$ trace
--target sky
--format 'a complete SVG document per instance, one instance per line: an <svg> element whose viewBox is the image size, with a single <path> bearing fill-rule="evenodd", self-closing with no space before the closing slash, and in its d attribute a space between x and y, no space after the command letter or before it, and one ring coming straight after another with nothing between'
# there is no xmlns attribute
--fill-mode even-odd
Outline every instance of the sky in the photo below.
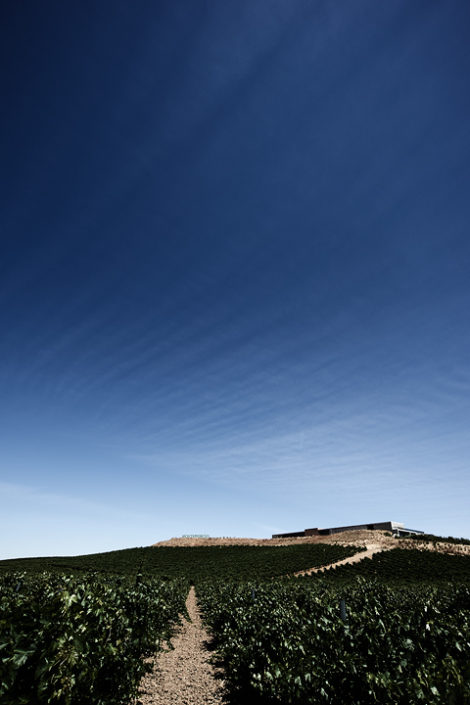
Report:
<svg viewBox="0 0 470 705"><path fill-rule="evenodd" d="M6 0L0 9L2 106L1 120L0 385L0 558L83 553L146 545L181 534L266 537L276 532L390 520L442 535L470 536L470 197L470 90L469 4L459 1L408 0L340 2L316 0L186 0L22 3Z"/></svg>

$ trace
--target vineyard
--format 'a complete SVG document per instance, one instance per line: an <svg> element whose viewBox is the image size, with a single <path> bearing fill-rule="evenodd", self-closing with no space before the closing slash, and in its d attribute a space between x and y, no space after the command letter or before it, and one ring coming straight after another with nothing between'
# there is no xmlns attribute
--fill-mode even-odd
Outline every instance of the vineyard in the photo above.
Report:
<svg viewBox="0 0 470 705"><path fill-rule="evenodd" d="M342 590L324 584L321 580L307 582L303 580L294 585L290 582L217 585L206 586L201 601L206 618L215 637L215 643L223 660L230 685L242 701L296 705L340 704L344 703L389 705L423 703L436 705L470 702L470 589L463 586L442 590L414 588L397 591L381 584L364 582Z"/></svg>
<svg viewBox="0 0 470 705"><path fill-rule="evenodd" d="M171 636L173 626L179 621L179 614L183 613L188 584L183 581L163 582L138 575L132 580L108 577L104 580L94 575L78 577L54 575L45 573L32 576L12 572L0 578L0 692L2 705L26 705L30 703L61 703L65 705L108 704L125 705L136 694L141 677L151 666L144 658L153 656L160 648L162 642Z"/></svg>
<svg viewBox="0 0 470 705"><path fill-rule="evenodd" d="M227 579L231 577L238 578L271 578L309 568L327 565L352 555L363 549L355 546L305 544L275 547L255 546L216 546L191 548L185 547L154 547L127 549L105 553L73 557L37 558L0 561L0 574L5 571L16 571L41 572L45 570L71 573L87 571L128 575L138 571L164 579L185 578L194 582L207 577Z"/></svg>
<svg viewBox="0 0 470 705"><path fill-rule="evenodd" d="M244 546L168 547L132 549L72 558L25 559L0 563L0 702L4 705L48 704L67 705L130 705L136 696L142 675L152 667L150 661L179 624L190 583L194 583L204 621L213 637L214 656L224 668L228 693L233 702L249 702L261 705L373 705L470 705L470 557L396 548L352 564L340 565L310 576L284 577L309 567L331 564L359 552L358 547L320 544L275 547Z"/></svg>
<svg viewBox="0 0 470 705"><path fill-rule="evenodd" d="M470 585L470 557L449 555L430 551L421 551L397 548L392 550L378 553L357 563L338 566L325 572L325 576L333 583L348 582L358 577L371 578L390 584L412 585L419 583L439 584L450 582L461 582Z"/></svg>
<svg viewBox="0 0 470 705"><path fill-rule="evenodd" d="M411 535L407 538L422 543L430 543L434 544L439 543L455 544L464 545L470 545L470 539L451 537L453 536L445 537L438 536L431 534L422 534L418 535Z"/></svg>

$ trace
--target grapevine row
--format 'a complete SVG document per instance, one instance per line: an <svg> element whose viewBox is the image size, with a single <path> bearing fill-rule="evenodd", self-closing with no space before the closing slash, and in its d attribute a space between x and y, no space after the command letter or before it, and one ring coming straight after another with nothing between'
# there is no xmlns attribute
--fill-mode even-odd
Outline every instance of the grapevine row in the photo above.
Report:
<svg viewBox="0 0 470 705"><path fill-rule="evenodd" d="M71 557L37 558L0 561L0 571L23 570L30 572L55 571L73 573L79 573L83 571L98 571L102 573L135 574L136 570L162 578L186 578L196 582L207 577L218 578L271 578L306 569L330 564L364 550L359 547L321 544L305 544L281 546L247 546L153 547L127 549L99 554Z"/></svg>
<svg viewBox="0 0 470 705"><path fill-rule="evenodd" d="M270 705L343 705L348 702L357 705L464 705L470 703L470 590L468 586L393 588L371 581L337 588L323 580L292 580L265 583L206 584L200 598L206 620L214 636L217 648L225 666L228 685L241 701Z"/></svg>
<svg viewBox="0 0 470 705"><path fill-rule="evenodd" d="M107 577L102 579L96 575L78 577L44 573L33 576L11 573L0 578L0 702L4 705L50 704L61 705L127 705L136 694L141 677L151 667L146 657L153 656L179 619L178 614L184 612L188 584L183 581L168 583L139 576L129 579Z"/></svg>

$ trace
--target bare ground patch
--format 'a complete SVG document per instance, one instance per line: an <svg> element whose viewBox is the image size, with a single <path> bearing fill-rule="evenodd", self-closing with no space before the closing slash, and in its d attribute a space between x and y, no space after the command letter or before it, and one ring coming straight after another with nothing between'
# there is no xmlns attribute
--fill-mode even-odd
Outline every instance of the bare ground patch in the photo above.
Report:
<svg viewBox="0 0 470 705"><path fill-rule="evenodd" d="M316 567L296 572L293 574L294 576L309 575L314 573L321 572L331 567L335 567L343 565L356 563L366 558L371 558L374 554L388 549L378 545L369 545L365 551L361 551L353 555L346 558L325 566Z"/></svg>
<svg viewBox="0 0 470 705"><path fill-rule="evenodd" d="M324 536L308 536L272 539L268 538L245 538L229 537L195 538L188 537L174 538L153 544L156 547L165 546L176 547L221 546L238 545L261 546L278 546L312 544L332 544L365 546L371 543L387 546L397 546L396 540L382 531L359 530Z"/></svg>
<svg viewBox="0 0 470 705"><path fill-rule="evenodd" d="M435 551L441 553L445 553L470 556L470 545L449 543L444 541L437 543L427 542L416 539L401 538L397 539L392 537L389 532L377 530L355 530L324 536L312 536L276 539L224 537L204 538L174 538L153 544L155 547L164 546L194 546L221 546L238 545L261 546L279 546L309 544L333 544L363 546L368 550L374 547L379 547L383 550L395 548L402 548ZM357 555L365 558L367 553L363 552Z"/></svg>
<svg viewBox="0 0 470 705"><path fill-rule="evenodd" d="M171 641L174 648L159 654L153 671L143 678L138 702L142 705L221 705L225 702L224 695L224 684L222 671L211 663L210 638L203 625L197 603L194 587L191 587L186 604L190 620L185 620Z"/></svg>

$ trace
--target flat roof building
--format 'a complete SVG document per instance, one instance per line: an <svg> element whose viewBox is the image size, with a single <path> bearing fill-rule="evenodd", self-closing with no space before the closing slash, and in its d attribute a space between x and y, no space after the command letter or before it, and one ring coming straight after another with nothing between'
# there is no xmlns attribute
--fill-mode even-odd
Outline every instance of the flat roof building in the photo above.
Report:
<svg viewBox="0 0 470 705"><path fill-rule="evenodd" d="M391 521L379 522L364 524L327 528L313 528L302 530L304 531L278 534L273 534L271 538L285 538L320 535L329 535L346 531L363 530L384 530L392 532L395 536L404 536L412 534L423 534L424 531L405 528L403 523Z"/></svg>

